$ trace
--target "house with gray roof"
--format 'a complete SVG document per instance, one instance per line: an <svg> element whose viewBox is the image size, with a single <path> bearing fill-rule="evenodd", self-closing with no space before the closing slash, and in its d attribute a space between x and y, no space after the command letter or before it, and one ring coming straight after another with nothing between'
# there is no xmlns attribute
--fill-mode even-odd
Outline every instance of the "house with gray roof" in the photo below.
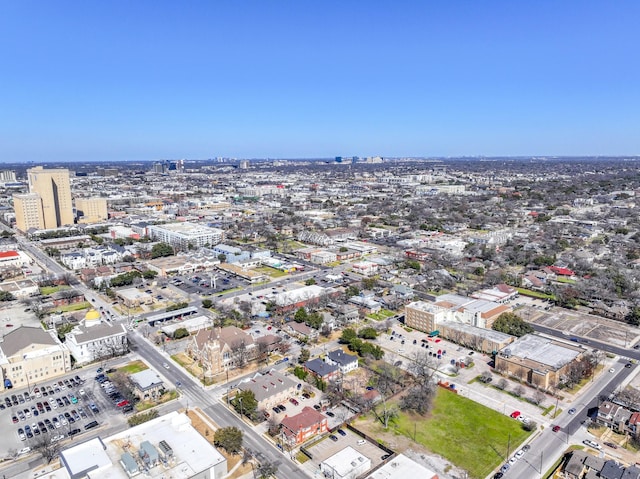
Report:
<svg viewBox="0 0 640 479"><path fill-rule="evenodd" d="M307 372L312 374L322 380L327 381L332 379L337 376L339 371L340 371L338 366L333 364L328 363L319 358L315 358L304 363L303 367Z"/></svg>
<svg viewBox="0 0 640 479"><path fill-rule="evenodd" d="M257 374L252 378L241 382L237 385L237 389L241 391L245 391L249 390L253 392L258 403L258 409L266 411L274 406L282 403L297 394L299 382L291 378L276 370L272 370L266 374Z"/></svg>
<svg viewBox="0 0 640 479"><path fill-rule="evenodd" d="M358 359L357 355L350 354L346 353L343 349L337 349L328 353L325 358L325 362L332 365L338 366L342 374L346 374L358 368Z"/></svg>

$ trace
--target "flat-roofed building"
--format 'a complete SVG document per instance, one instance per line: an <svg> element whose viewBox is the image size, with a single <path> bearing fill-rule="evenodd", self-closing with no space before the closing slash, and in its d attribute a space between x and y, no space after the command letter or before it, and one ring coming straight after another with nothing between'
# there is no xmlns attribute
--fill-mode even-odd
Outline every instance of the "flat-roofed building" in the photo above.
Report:
<svg viewBox="0 0 640 479"><path fill-rule="evenodd" d="M75 200L76 212L78 219L78 223L83 223L87 224L105 221L108 219L107 202L106 198L95 197L91 198L78 198Z"/></svg>
<svg viewBox="0 0 640 479"><path fill-rule="evenodd" d="M431 479L438 479L438 475L433 471L402 454L399 454L390 459L387 463L377 468L373 472L366 476L366 479L406 479L410 478Z"/></svg>
<svg viewBox="0 0 640 479"><path fill-rule="evenodd" d="M408 326L426 332L438 330L438 324L443 321L455 321L483 328L490 328L499 315L512 310L511 306L486 300L472 298L454 294L447 294L436 297L433 302L421 301L413 302L405 306L405 321Z"/></svg>
<svg viewBox="0 0 640 479"><path fill-rule="evenodd" d="M223 230L193 223L181 222L161 225L153 225L148 227L149 235L153 240L164 242L176 247L186 250L190 247L202 247L206 245L213 246L223 241L225 236Z"/></svg>
<svg viewBox="0 0 640 479"><path fill-rule="evenodd" d="M143 467L147 477L170 477L174 479L200 478L205 479L221 479L227 475L228 470L226 458L204 437L193 427L188 416L177 412L172 412L108 437L99 437L64 448L60 453L60 462L63 467L47 475L38 476L47 479L69 479L92 478L127 479L136 475Z"/></svg>
<svg viewBox="0 0 640 479"><path fill-rule="evenodd" d="M368 471L372 465L371 459L350 446L348 446L340 451L329 457L320 463L320 470L326 478L335 479L355 479Z"/></svg>
<svg viewBox="0 0 640 479"><path fill-rule="evenodd" d="M27 232L30 229L35 229L37 230L44 229L44 219L41 200L40 196L36 193L27 193L25 194L17 194L13 195L13 203L16 220L16 225L17 229L23 232Z"/></svg>
<svg viewBox="0 0 640 479"><path fill-rule="evenodd" d="M582 359L587 350L581 346L534 334L526 334L500 350L495 359L495 368L498 372L510 375L542 389L548 390L561 382L561 377L566 374L572 364Z"/></svg>
<svg viewBox="0 0 640 479"><path fill-rule="evenodd" d="M4 335L0 343L0 390L12 387L18 388L27 387L42 383L71 371L71 355L65 344L61 343L54 331L45 331L41 328L21 326Z"/></svg>
<svg viewBox="0 0 640 479"><path fill-rule="evenodd" d="M69 170L60 168L52 169L46 169L41 166L27 169L30 193L35 193L40 197L43 220L43 227L38 229L54 229L62 226L74 224L74 219L69 174Z"/></svg>

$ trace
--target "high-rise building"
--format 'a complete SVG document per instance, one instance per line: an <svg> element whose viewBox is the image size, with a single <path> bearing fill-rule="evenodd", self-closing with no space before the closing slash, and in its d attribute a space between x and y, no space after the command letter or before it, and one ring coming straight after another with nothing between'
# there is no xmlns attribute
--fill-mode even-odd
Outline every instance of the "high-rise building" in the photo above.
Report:
<svg viewBox="0 0 640 479"><path fill-rule="evenodd" d="M107 206L107 202L105 198L94 197L96 198L76 198L75 203L79 223L95 223L107 220L108 216Z"/></svg>
<svg viewBox="0 0 640 479"><path fill-rule="evenodd" d="M16 226L22 231L26 231L30 228L43 229L54 229L62 226L74 224L74 220L69 175L68 169L45 169L41 167L36 167L27 170L30 193L14 195L14 208L16 216Z"/></svg>
<svg viewBox="0 0 640 479"><path fill-rule="evenodd" d="M44 221L42 210L42 205L40 196L36 193L28 193L24 194L15 194L13 197L14 210L16 218L16 226L20 231L25 232L32 228L39 229L43 229Z"/></svg>
<svg viewBox="0 0 640 479"><path fill-rule="evenodd" d="M66 225L74 225L74 220L69 173L68 169L45 169L39 166L27 170L30 192L36 193L41 197L44 223L43 229L52 229Z"/></svg>

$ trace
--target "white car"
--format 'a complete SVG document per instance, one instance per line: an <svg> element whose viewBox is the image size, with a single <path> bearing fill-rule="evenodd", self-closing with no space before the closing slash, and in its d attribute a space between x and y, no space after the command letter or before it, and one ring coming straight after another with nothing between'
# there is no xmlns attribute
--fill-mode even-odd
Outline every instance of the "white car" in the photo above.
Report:
<svg viewBox="0 0 640 479"><path fill-rule="evenodd" d="M593 448L596 449L600 450L601 448L600 444L590 440L584 440L583 443L588 446Z"/></svg>
<svg viewBox="0 0 640 479"><path fill-rule="evenodd" d="M28 454L31 450L31 448L30 447L26 447L21 449L17 452L18 457L19 456L21 455Z"/></svg>
<svg viewBox="0 0 640 479"><path fill-rule="evenodd" d="M524 455L524 451L523 450L519 450L515 453L515 457L519 459Z"/></svg>
<svg viewBox="0 0 640 479"><path fill-rule="evenodd" d="M78 394L82 396L86 394L85 393L84 389L80 389L78 392L80 393Z"/></svg>
<svg viewBox="0 0 640 479"><path fill-rule="evenodd" d="M614 368L610 368L609 371L609 373L614 373L615 371L615 369Z"/></svg>
<svg viewBox="0 0 640 479"><path fill-rule="evenodd" d="M163 367L166 369L170 369L170 367L168 363L163 363Z"/></svg>
<svg viewBox="0 0 640 479"><path fill-rule="evenodd" d="M51 438L51 442L55 443L56 442L60 441L60 440L64 439L64 435L56 435Z"/></svg>

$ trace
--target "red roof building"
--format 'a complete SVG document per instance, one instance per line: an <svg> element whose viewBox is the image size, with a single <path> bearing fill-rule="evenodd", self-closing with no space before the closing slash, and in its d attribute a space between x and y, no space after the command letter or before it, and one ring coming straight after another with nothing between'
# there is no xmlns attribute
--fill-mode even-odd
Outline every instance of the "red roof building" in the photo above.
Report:
<svg viewBox="0 0 640 479"><path fill-rule="evenodd" d="M560 267L556 266L550 266L549 269L550 270L554 273L560 276L574 276L575 272L567 268Z"/></svg>
<svg viewBox="0 0 640 479"><path fill-rule="evenodd" d="M289 444L293 445L302 443L314 436L328 431L328 418L311 407L305 406L301 412L296 415L290 417L286 417L281 421L282 431Z"/></svg>

